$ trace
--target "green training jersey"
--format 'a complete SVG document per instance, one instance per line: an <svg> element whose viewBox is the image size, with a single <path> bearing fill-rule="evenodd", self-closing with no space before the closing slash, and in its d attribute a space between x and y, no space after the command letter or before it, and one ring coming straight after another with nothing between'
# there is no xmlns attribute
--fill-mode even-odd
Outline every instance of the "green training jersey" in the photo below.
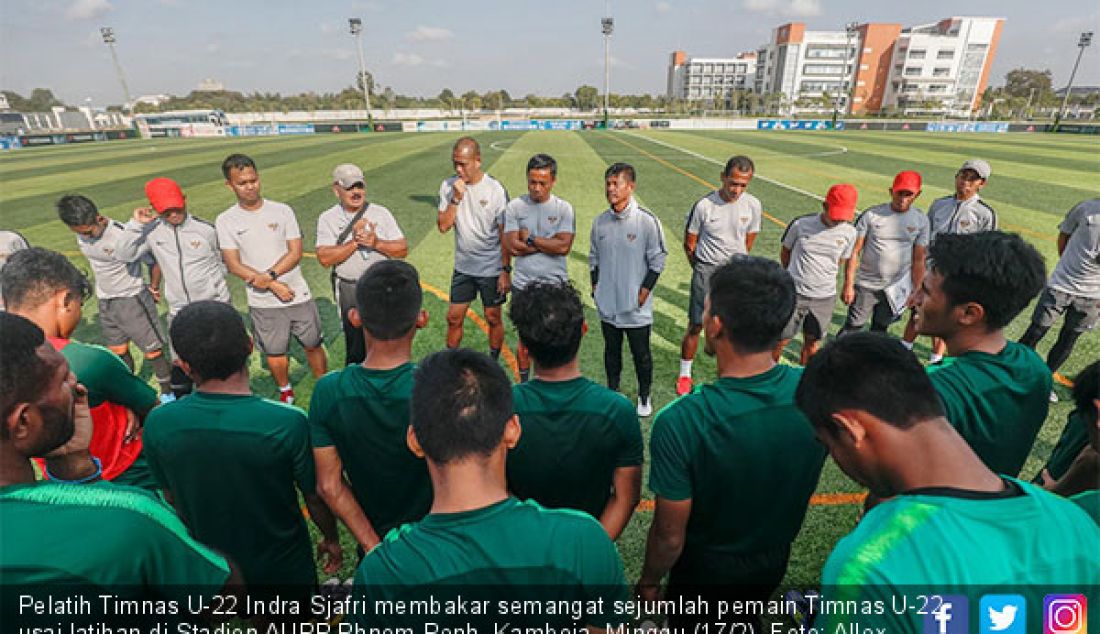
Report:
<svg viewBox="0 0 1100 634"><path fill-rule="evenodd" d="M950 359L942 365L929 367L929 376L944 406L948 420L989 468L996 473L1016 477L1019 473L1047 416L1052 382L1050 370L1034 350L1017 342L1009 342L999 354L971 351Z"/></svg>
<svg viewBox="0 0 1100 634"><path fill-rule="evenodd" d="M507 479L510 490L520 499L532 499L547 508L570 508L583 511L599 519L611 495L613 473L620 467L640 466L643 462L644 448L640 425L634 408L625 397L584 377L579 377L567 381L553 382L536 379L513 387L514 411L519 416L522 432L519 442L507 457Z"/></svg>
<svg viewBox="0 0 1100 634"><path fill-rule="evenodd" d="M786 568L789 546L799 531L827 453L815 437L810 423L794 405L794 395L803 370L778 364L767 372L747 378L719 378L668 404L656 417L650 443L651 458L650 487L657 496L674 501L691 499L692 505L680 567L685 582L718 583L735 581L738 573L730 565L711 571L707 561L731 561L730 556L754 555L738 567ZM751 579L753 571L743 570Z"/></svg>
<svg viewBox="0 0 1100 634"><path fill-rule="evenodd" d="M406 437L410 419L409 402L411 397L415 364L408 363L389 370L373 370L354 365L329 373L317 382L310 402L309 423L312 447L336 447L356 500L380 537L396 526L422 518L431 506L432 490L425 460L416 457L407 447Z"/></svg>
<svg viewBox="0 0 1100 634"><path fill-rule="evenodd" d="M1045 468L1055 480L1060 479L1068 470L1071 465L1088 443L1088 438L1085 425L1082 419L1082 413L1078 410L1074 410L1068 417L1060 437L1051 453Z"/></svg>
<svg viewBox="0 0 1100 634"><path fill-rule="evenodd" d="M919 632L931 615L917 614L921 594L967 595L971 613L978 611L978 599L986 593L1038 594L1029 601L1027 632L1038 631L1043 593L1057 587L1080 588L1100 583L1100 528L1073 503L1033 485L1006 478L1018 488L1005 494L985 494L947 489L929 489L896 496L869 510L850 535L840 540L827 561L821 577L825 599L865 601L884 607L881 614L824 613L814 625L826 632L835 632L838 624L886 627L885 632ZM894 610L907 600L909 609L898 615ZM926 610L935 610L939 605L928 605Z"/></svg>
<svg viewBox="0 0 1100 634"><path fill-rule="evenodd" d="M354 593L374 607L377 601L406 601L434 597L489 601L485 622L509 622L514 625L529 619L542 625L578 622L605 627L609 619L614 622L612 602L628 597L622 563L616 548L599 523L584 513L563 509L545 509L537 503L511 497L487 507L460 513L434 514L390 532L379 546L366 555L356 572ZM501 600L537 600L544 605L555 601L586 602L591 609L603 598L601 614L554 614L520 613L498 618ZM359 622L373 626L390 623L381 615L358 615ZM446 620L434 615L413 617L409 621ZM456 615L459 622L479 622L478 616Z"/></svg>
<svg viewBox="0 0 1100 634"><path fill-rule="evenodd" d="M306 416L300 409L252 395L211 394L199 391L179 400L156 408L148 417L145 428L145 452L151 468L161 487L170 493L177 509L197 538L231 557L240 567L248 586L291 584L313 585L316 577L309 536L295 487L305 493L315 492L315 472Z"/></svg>
<svg viewBox="0 0 1100 634"><path fill-rule="evenodd" d="M229 576L229 566L224 558L193 539L177 515L149 492L106 482L83 485L38 482L0 487L0 524L4 539L0 539L0 579L5 586L27 588L38 585L55 588L59 584L77 584L123 596L151 596L185 602L189 593L220 591Z"/></svg>
<svg viewBox="0 0 1100 634"><path fill-rule="evenodd" d="M1100 490L1093 489L1070 497L1069 499L1080 507L1100 526Z"/></svg>

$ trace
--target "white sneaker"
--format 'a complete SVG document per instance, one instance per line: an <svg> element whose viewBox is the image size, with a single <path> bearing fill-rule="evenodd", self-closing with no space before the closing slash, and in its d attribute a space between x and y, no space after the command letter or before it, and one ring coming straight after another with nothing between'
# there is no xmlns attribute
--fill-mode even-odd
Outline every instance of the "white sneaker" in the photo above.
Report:
<svg viewBox="0 0 1100 634"><path fill-rule="evenodd" d="M1049 399L1050 403L1055 403L1059 402L1059 398L1056 392L1052 390L1050 394Z"/></svg>
<svg viewBox="0 0 1100 634"><path fill-rule="evenodd" d="M637 411L637 415L642 418L649 417L652 413L651 397L639 397L638 400Z"/></svg>

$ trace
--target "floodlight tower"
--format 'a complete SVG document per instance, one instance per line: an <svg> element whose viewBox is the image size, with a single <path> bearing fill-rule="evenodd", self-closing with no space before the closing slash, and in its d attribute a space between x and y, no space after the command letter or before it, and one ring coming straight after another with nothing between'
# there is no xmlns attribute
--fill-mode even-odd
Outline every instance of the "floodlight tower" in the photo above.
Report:
<svg viewBox="0 0 1100 634"><path fill-rule="evenodd" d="M117 55L115 47L116 38L112 27L101 27L100 32L103 40L110 50L115 70L124 92L125 102L122 108L132 110L132 101L130 92L119 61Z"/></svg>
<svg viewBox="0 0 1100 634"><path fill-rule="evenodd" d="M838 84L834 93L834 106L832 116L832 128L835 130L837 126L839 114L841 96L844 82L849 76L848 65L851 54L851 41L853 37L858 31L859 25L855 22L848 22L845 27L846 37L846 45L843 57L840 64L841 70ZM849 110L851 100L849 96L849 103L847 107ZM853 86L849 86L850 91Z"/></svg>
<svg viewBox="0 0 1100 634"><path fill-rule="evenodd" d="M609 116L610 73L610 40L614 27L614 21L610 14L610 3L609 0L605 5L605 17L601 19L602 33L604 37L604 58L605 63L604 84L604 118L605 128L607 127Z"/></svg>
<svg viewBox="0 0 1100 634"><path fill-rule="evenodd" d="M368 123L373 132L373 117L371 113L370 84L369 78L365 68L364 57L362 43L362 20L359 18L348 18L350 34L356 39L360 82L364 97L367 111Z"/></svg>
<svg viewBox="0 0 1100 634"><path fill-rule="evenodd" d="M1079 52L1072 70L1061 107L1058 112L1054 123L1053 130L1056 131L1065 112L1071 92L1076 73L1084 51L1091 43L1094 33L1093 31L1081 32L1078 43Z"/></svg>

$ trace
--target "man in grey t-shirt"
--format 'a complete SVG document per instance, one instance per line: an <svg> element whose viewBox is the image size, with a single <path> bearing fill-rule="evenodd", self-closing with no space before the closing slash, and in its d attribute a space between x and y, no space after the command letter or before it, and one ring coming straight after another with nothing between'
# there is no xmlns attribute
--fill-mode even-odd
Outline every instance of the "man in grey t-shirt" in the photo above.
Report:
<svg viewBox="0 0 1100 634"><path fill-rule="evenodd" d="M653 367L650 345L650 336L653 320L653 301L651 294L664 267L667 255L661 223L653 213L637 204L632 195L635 188L635 169L629 164L615 163L605 171L605 192L610 208L599 215L593 222L590 243L589 262L591 283L604 339L604 360L608 386L618 392L622 365L622 347L624 335L628 340L638 381L637 415L644 417L653 414L650 396Z"/></svg>
<svg viewBox="0 0 1100 634"><path fill-rule="evenodd" d="M25 238L20 234L14 231L6 230L0 230L0 270L1 272L9 257L17 251L29 248L29 244ZM0 310L4 310L4 302L0 293Z"/></svg>
<svg viewBox="0 0 1100 634"><path fill-rule="evenodd" d="M374 264L392 258L405 258L408 252L407 241L391 212L383 206L369 202L366 197L365 175L357 165L341 164L334 169L332 187L338 203L320 215L317 222L316 251L318 262L324 267L333 267L333 285L345 337L345 361L347 365L359 364L366 358L366 348L362 329L352 323L349 316L352 309L356 309L356 282Z"/></svg>
<svg viewBox="0 0 1100 634"><path fill-rule="evenodd" d="M1060 257L1036 306L1029 327L1019 342L1034 348L1060 315L1065 314L1065 320L1054 345L1047 354L1047 364L1057 381L1065 385L1072 383L1056 372L1068 358L1079 336L1095 327L1100 320L1100 198L1092 198L1079 203L1070 210L1059 226L1058 249Z"/></svg>
<svg viewBox="0 0 1100 634"><path fill-rule="evenodd" d="M691 367L698 347L699 335L702 329L704 301L707 295L711 273L735 255L748 255L761 227L762 208L758 199L746 191L754 173L754 164L748 157L739 155L729 159L721 175L722 186L696 202L686 218L683 247L693 270L690 288L689 309L689 323L681 344L680 372L676 384L676 394L682 395L692 391Z"/></svg>
<svg viewBox="0 0 1100 634"><path fill-rule="evenodd" d="M262 197L259 175L252 159L242 154L232 154L223 161L222 170L227 185L235 194L237 203L218 216L215 223L222 254L229 272L245 281L253 332L257 345L264 354L283 403L293 403L295 396L290 380L288 351L292 334L302 346L314 377L320 377L328 370L320 317L309 287L299 267L302 254L301 232L293 209L282 203L267 200Z"/></svg>
<svg viewBox="0 0 1100 634"><path fill-rule="evenodd" d="M453 145L452 162L456 175L444 180L440 185L437 226L441 233L455 230L455 258L450 293L450 304L447 315L447 346L454 349L461 344L465 315L470 303L480 294L489 333L490 354L497 360L504 340L504 333L501 308L511 285L511 254L502 246L504 211L508 201L507 192L497 180L482 171L480 149L477 141L470 137L462 137Z"/></svg>
<svg viewBox="0 0 1100 634"><path fill-rule="evenodd" d="M528 194L509 201L505 213L503 241L506 248L514 258L512 286L518 293L533 281L568 281L567 260L576 232L574 211L572 205L551 193L556 182L557 162L547 154L537 154L529 160L526 171ZM517 355L521 382L529 377L530 359L525 347L519 346Z"/></svg>
<svg viewBox="0 0 1100 634"><path fill-rule="evenodd" d="M840 299L849 306L847 318L839 334L858 331L870 320L872 331L885 332L891 323L897 320L904 306L898 301L893 306L887 296L887 291L896 289L907 296L918 287L924 275L926 250L929 242L929 221L921 210L912 206L921 191L922 183L920 174L914 171L902 171L896 175L890 190L891 202L873 207L864 211L856 222L857 240L845 270L845 283Z"/></svg>

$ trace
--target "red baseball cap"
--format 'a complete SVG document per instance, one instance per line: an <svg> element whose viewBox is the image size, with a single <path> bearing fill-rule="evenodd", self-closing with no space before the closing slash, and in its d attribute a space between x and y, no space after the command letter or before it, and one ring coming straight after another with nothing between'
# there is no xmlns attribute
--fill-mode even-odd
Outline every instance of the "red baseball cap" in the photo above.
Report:
<svg viewBox="0 0 1100 634"><path fill-rule="evenodd" d="M159 177L149 181L145 185L145 193L151 205L157 212L162 214L169 209L181 209L185 207L184 196L178 184L170 178Z"/></svg>
<svg viewBox="0 0 1100 634"><path fill-rule="evenodd" d="M895 177L891 190L892 192L903 191L907 191L913 193L917 193L921 191L922 181L921 175L915 171L901 171Z"/></svg>
<svg viewBox="0 0 1100 634"><path fill-rule="evenodd" d="M830 219L836 221L851 221L854 217L858 195L857 189L852 184L837 184L829 188L825 200L825 206Z"/></svg>

